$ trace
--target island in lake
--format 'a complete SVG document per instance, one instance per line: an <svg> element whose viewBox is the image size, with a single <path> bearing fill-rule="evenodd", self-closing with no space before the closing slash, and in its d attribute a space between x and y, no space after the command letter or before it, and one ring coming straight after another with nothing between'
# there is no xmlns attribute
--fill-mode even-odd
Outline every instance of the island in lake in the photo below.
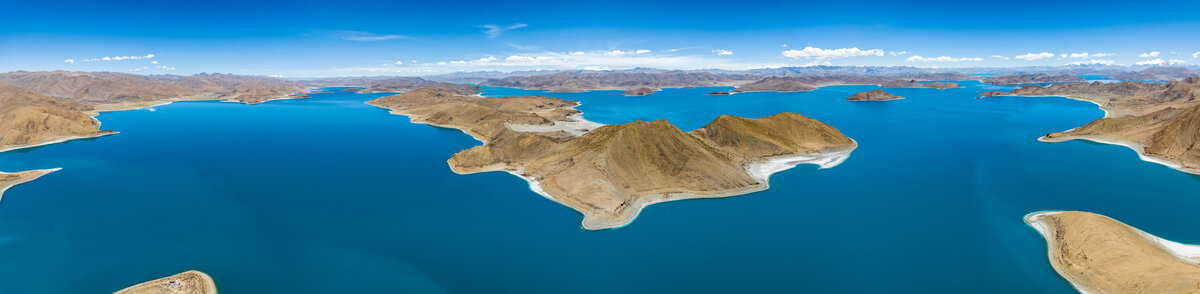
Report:
<svg viewBox="0 0 1200 294"><path fill-rule="evenodd" d="M863 92L854 94L846 99L844 100L851 101L888 101L895 100L904 99L904 97L891 94L881 89Z"/></svg>
<svg viewBox="0 0 1200 294"><path fill-rule="evenodd" d="M190 270L182 273L142 283L116 291L114 294L216 294L217 291L214 280L208 275L202 272L194 270Z"/></svg>
<svg viewBox="0 0 1200 294"><path fill-rule="evenodd" d="M1105 216L1088 212L1070 211L1049 211L1028 214L1024 220L1042 235L1046 241L1049 261L1053 268L1074 287L1082 293L1194 293L1200 290L1200 246L1181 244L1160 238Z"/></svg>
<svg viewBox="0 0 1200 294"><path fill-rule="evenodd" d="M630 223L646 205L673 200L735 196L766 189L770 174L805 163L831 167L845 160L857 144L833 127L796 113L783 113L755 119L722 115L701 129L685 132L665 120L632 122L619 125L601 125L584 120L575 108L579 102L547 97L516 97L486 98L462 95L435 89L420 89L372 100L369 104L390 109L396 114L407 115L414 122L458 129L486 143L457 153L448 160L451 170L463 174L493 171L505 171L526 179L534 191L583 214L582 227L593 230L619 227Z"/></svg>
<svg viewBox="0 0 1200 294"><path fill-rule="evenodd" d="M1046 142L1057 142L1080 139L1102 143L1122 145L1134 149L1146 160L1166 165L1188 173L1200 174L1200 97L1200 77L1192 77L1182 80L1176 80L1165 83L1151 83L1131 81L1115 83L1083 83L1057 84L1046 87L1030 85L1011 91L994 91L982 93L980 97L997 96L1062 96L1092 102L1100 106L1106 113L1105 117L1071 130L1049 134L1039 139Z"/></svg>
<svg viewBox="0 0 1200 294"><path fill-rule="evenodd" d="M643 96L654 93L655 91L654 89L643 87L638 87L640 88L631 89L623 93L624 96Z"/></svg>

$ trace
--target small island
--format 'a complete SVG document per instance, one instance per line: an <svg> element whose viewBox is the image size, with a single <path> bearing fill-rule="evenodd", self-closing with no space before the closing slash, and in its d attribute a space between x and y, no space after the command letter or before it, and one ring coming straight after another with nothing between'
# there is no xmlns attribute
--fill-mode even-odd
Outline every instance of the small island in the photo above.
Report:
<svg viewBox="0 0 1200 294"><path fill-rule="evenodd" d="M643 96L654 93L655 91L656 90L650 88L644 87L639 87L641 88L637 88L631 89L623 93L624 96Z"/></svg>
<svg viewBox="0 0 1200 294"><path fill-rule="evenodd" d="M715 91L707 94L708 95L730 95L731 93L724 91Z"/></svg>
<svg viewBox="0 0 1200 294"><path fill-rule="evenodd" d="M833 127L796 113L783 113L755 119L723 115L700 129L686 132L665 120L632 122L619 125L601 125L584 120L575 108L579 102L547 97L517 97L487 98L460 95L435 89L421 89L373 100L369 104L390 109L396 114L409 116L413 122L458 129L486 143L454 154L448 161L452 171L462 174L496 171L504 171L526 179L534 192L583 213L582 227L593 230L615 228L629 224L647 205L674 200L736 196L766 189L771 174L803 163L831 167L843 162L858 145Z"/></svg>
<svg viewBox="0 0 1200 294"><path fill-rule="evenodd" d="M1098 214L1075 211L1049 211L1028 214L1024 220L1046 239L1048 256L1051 266L1065 279L1081 293L1194 293L1200 290L1200 246L1180 244L1160 238L1110 218Z"/></svg>
<svg viewBox="0 0 1200 294"><path fill-rule="evenodd" d="M845 100L850 101L888 101L895 100L904 99L904 97L891 94L881 89L863 92L854 94Z"/></svg>
<svg viewBox="0 0 1200 294"><path fill-rule="evenodd" d="M182 273L146 282L125 288L114 292L114 294L216 294L217 292L214 280L208 275L202 272L194 270L190 270Z"/></svg>

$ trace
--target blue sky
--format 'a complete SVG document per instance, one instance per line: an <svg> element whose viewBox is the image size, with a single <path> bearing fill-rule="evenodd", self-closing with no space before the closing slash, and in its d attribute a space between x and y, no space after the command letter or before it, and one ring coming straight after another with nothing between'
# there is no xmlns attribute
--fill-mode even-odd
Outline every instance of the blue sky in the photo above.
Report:
<svg viewBox="0 0 1200 294"><path fill-rule="evenodd" d="M502 1L38 1L0 0L0 11L13 12L0 19L0 71L47 70L113 71L146 74L181 74L220 72L298 77L380 75L419 75L478 70L577 69L622 69L636 66L675 69L718 68L735 69L826 64L835 65L902 65L928 67L1014 66L1086 63L1137 65L1200 64L1200 2L1034 1L671 1L526 1L518 3Z"/></svg>

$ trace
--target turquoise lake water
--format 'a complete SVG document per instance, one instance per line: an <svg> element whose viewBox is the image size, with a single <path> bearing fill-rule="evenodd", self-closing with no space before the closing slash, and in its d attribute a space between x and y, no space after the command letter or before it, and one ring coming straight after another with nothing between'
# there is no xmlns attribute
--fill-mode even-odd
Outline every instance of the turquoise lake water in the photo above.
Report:
<svg viewBox="0 0 1200 294"><path fill-rule="evenodd" d="M1042 210L1081 210L1102 213L1170 240L1200 244L1200 178L1141 160L1128 148L1075 141L1051 144L1035 141L1039 136L1076 127L1104 115L1094 104L1062 98L974 97L982 91L1012 88L963 81L964 89L887 89L908 99L885 102L846 102L845 97L875 86L835 86L804 93L745 93L726 96L702 95L722 88L669 89L642 97L623 97L620 91L558 93L487 87L486 96L538 94L580 100L587 119L610 124L665 118L687 131L702 126L720 114L759 117L790 110L827 122L861 144L841 166L820 171L810 164L773 175L770 190L732 198L671 202L650 206L629 227L592 232L579 228L580 214L531 192L524 181L506 173L455 175L444 162L454 153L479 143L456 130L420 125L361 102L386 94L317 93L310 99L273 101L257 105L216 102L181 102L154 108L101 114L102 127L121 134L0 154L0 170L11 171L59 167L64 169L8 191L0 202L0 293L103 293L194 268L211 274L222 293L1073 293L1073 289L1049 267L1043 239L1021 220L1026 213Z"/></svg>

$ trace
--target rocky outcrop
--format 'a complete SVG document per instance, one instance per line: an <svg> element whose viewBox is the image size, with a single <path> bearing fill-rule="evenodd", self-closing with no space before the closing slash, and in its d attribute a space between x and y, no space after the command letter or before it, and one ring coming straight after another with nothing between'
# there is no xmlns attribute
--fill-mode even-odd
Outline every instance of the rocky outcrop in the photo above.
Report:
<svg viewBox="0 0 1200 294"><path fill-rule="evenodd" d="M631 89L623 93L624 96L643 96L654 93L655 91L654 89L643 87L639 87L641 88L637 88Z"/></svg>
<svg viewBox="0 0 1200 294"><path fill-rule="evenodd" d="M851 101L886 101L904 99L904 97L894 95L887 92L883 90L878 89L870 91L857 93L844 100Z"/></svg>
<svg viewBox="0 0 1200 294"><path fill-rule="evenodd" d="M1048 134L1039 140L1050 142L1057 142L1080 139L1128 146L1151 160L1189 173L1200 174L1200 78L1194 77L1165 83L1122 82L1118 83L1063 84L1046 87L1026 86L1010 92L996 91L982 93L981 96L1062 96L1089 101L1100 105L1107 112L1105 117L1071 130Z"/></svg>
<svg viewBox="0 0 1200 294"><path fill-rule="evenodd" d="M731 93L723 91L715 91L707 94L708 95L730 95Z"/></svg>
<svg viewBox="0 0 1200 294"><path fill-rule="evenodd" d="M1162 239L1108 217L1092 213L1075 211L1052 211L1029 214L1025 220L1046 239L1049 262L1061 276L1082 293L1200 293L1200 247L1181 244Z"/></svg>
<svg viewBox="0 0 1200 294"><path fill-rule="evenodd" d="M1013 84L1036 83L1078 83L1088 81L1084 78L1076 75L1050 75L1040 73L1036 74L1005 75L982 79L981 82L992 84Z"/></svg>
<svg viewBox="0 0 1200 294"><path fill-rule="evenodd" d="M199 271L192 270L186 272L142 283L114 292L114 294L216 294L217 292L214 280L208 275Z"/></svg>
<svg viewBox="0 0 1200 294"><path fill-rule="evenodd" d="M857 144L834 128L798 114L788 113L757 119L722 116L700 129L688 133L664 120L648 122L640 121L581 130L572 126L581 119L573 101L541 97L477 98L429 89L385 97L367 102L411 117L413 121L462 130L487 143L457 153L448 160L451 169L458 173L505 171L527 178L536 192L584 214L583 226L588 229L618 228L633 220L644 206L659 202L684 199L733 196L765 189L767 173L756 172L755 165L780 157L791 158L786 163L793 165L809 158L838 155L843 160Z"/></svg>

